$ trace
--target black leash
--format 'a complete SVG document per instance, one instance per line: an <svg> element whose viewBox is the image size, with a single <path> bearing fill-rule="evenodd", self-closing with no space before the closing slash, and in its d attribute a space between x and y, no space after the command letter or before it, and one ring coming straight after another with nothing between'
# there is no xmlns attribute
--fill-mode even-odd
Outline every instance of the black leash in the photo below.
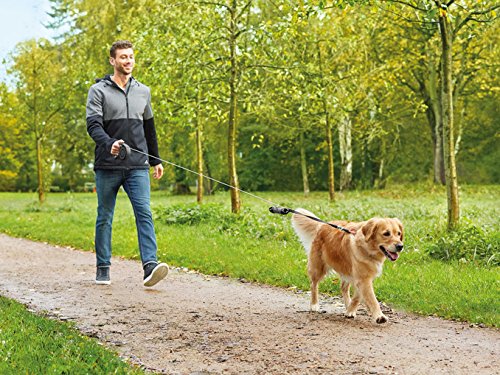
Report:
<svg viewBox="0 0 500 375"><path fill-rule="evenodd" d="M331 223L326 222L316 217L305 214L289 208L281 207L275 203L231 185L202 174L179 165L144 152L133 148L122 142L117 157L122 160L126 159L131 153L133 151L147 156L156 159L173 166L184 170L210 180L221 184L225 186L239 191L252 197L270 204L272 205L269 209L270 213L276 214L287 215L288 213L292 213L304 216L312 220L325 224L349 234L355 234L355 232L341 226Z"/></svg>
<svg viewBox="0 0 500 375"><path fill-rule="evenodd" d="M286 215L291 212L292 213L304 216L312 220L325 224L342 231L350 234L354 234L356 233L344 227L332 223L326 222L318 218L313 216L307 215L298 211L288 208L274 206L269 208L269 212L276 214Z"/></svg>

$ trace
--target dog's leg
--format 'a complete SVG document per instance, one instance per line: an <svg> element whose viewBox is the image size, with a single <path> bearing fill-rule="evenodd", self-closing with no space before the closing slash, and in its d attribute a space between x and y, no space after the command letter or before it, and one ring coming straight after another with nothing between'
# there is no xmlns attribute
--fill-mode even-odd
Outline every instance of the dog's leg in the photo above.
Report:
<svg viewBox="0 0 500 375"><path fill-rule="evenodd" d="M341 288L343 300L346 308L347 309L351 303L350 290L350 284L348 281L344 280L342 280L341 284Z"/></svg>
<svg viewBox="0 0 500 375"><path fill-rule="evenodd" d="M357 311L359 305L361 300L361 295L359 291L359 288L356 288L352 299L350 304L346 307L346 316L349 318L355 318Z"/></svg>
<svg viewBox="0 0 500 375"><path fill-rule="evenodd" d="M378 324L387 322L388 318L383 314L381 310L373 289L373 285L372 280L364 280L359 283L359 291L364 301L371 313L373 317Z"/></svg>
<svg viewBox="0 0 500 375"><path fill-rule="evenodd" d="M318 312L319 310L319 303L318 299L319 291L318 293L319 285L319 280L313 279L311 281L311 294L310 311L314 312Z"/></svg>
<svg viewBox="0 0 500 375"><path fill-rule="evenodd" d="M313 248L310 254L308 266L308 270L310 281L311 290L311 294L310 311L318 312L319 308L319 303L318 299L319 291L319 282L323 279L327 272L327 268L321 259L320 253Z"/></svg>

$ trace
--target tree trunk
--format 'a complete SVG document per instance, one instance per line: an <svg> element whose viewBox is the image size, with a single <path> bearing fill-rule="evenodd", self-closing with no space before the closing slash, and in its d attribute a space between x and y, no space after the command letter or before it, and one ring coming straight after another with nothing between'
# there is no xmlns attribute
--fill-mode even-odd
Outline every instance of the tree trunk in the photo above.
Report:
<svg viewBox="0 0 500 375"><path fill-rule="evenodd" d="M197 116L196 139L197 165L197 170L198 174L197 181L197 203L201 204L203 200L203 186L204 181L203 174L203 151L202 147L203 129L203 125L201 113L201 107L200 103L201 99L201 90L199 87L197 102Z"/></svg>
<svg viewBox="0 0 500 375"><path fill-rule="evenodd" d="M329 197L329 201L332 202L335 200L334 177L334 170L333 147L333 141L332 132L329 120L329 116L327 112L325 119L326 121L326 136L328 152L328 177Z"/></svg>
<svg viewBox="0 0 500 375"><path fill-rule="evenodd" d="M458 127L457 136L455 142L455 156L457 156L459 152L462 139L463 131L463 123L465 115L467 102L465 100L460 111L459 112L459 117L457 121L457 129Z"/></svg>
<svg viewBox="0 0 500 375"><path fill-rule="evenodd" d="M44 203L45 201L45 189L44 185L43 168L42 145L41 139L37 137L36 142L37 165L38 183L38 195L39 203Z"/></svg>
<svg viewBox="0 0 500 375"><path fill-rule="evenodd" d="M303 183L304 196L306 197L309 195L310 191L308 179L307 166L307 161L305 149L304 138L304 133L301 129L300 134L300 153L301 167Z"/></svg>
<svg viewBox="0 0 500 375"><path fill-rule="evenodd" d="M452 60L452 48L453 38L451 25L445 10L440 9L440 27L442 54L442 88L443 92L442 96L443 130L444 154L446 181L448 212L448 228L451 229L457 226L459 222L459 207L458 186L455 155L453 101Z"/></svg>
<svg viewBox="0 0 500 375"><path fill-rule="evenodd" d="M442 108L440 100L440 88L438 78L438 74L435 63L434 58L429 58L428 71L429 69L428 95L429 99L428 108L428 120L431 127L433 143L434 173L434 182L438 184L445 185L444 159L443 152L443 145L442 130L443 126L442 119Z"/></svg>
<svg viewBox="0 0 500 375"><path fill-rule="evenodd" d="M231 20L230 21L230 36L229 40L230 54L230 102L228 126L228 163L230 183L234 188L231 189L231 209L233 213L239 213L241 208L241 203L239 191L239 185L236 164L236 150L237 106L237 71L236 48L237 31L236 18L236 0L232 0L232 5L230 9Z"/></svg>
<svg viewBox="0 0 500 375"><path fill-rule="evenodd" d="M324 85L322 58L321 53L320 43L318 41L317 46L318 62L320 74L321 84L320 82L323 93L323 109L325 117L325 125L327 146L328 160L328 179L329 201L332 202L335 200L334 175L333 143L331 126L330 121L328 108L327 104L325 83Z"/></svg>
<svg viewBox="0 0 500 375"><path fill-rule="evenodd" d="M203 146L203 143L202 145L203 159L205 164L206 176L211 177L212 177L211 170L208 157L206 151ZM205 184L206 182L206 192L208 195L212 195L214 188L211 179L206 179Z"/></svg>
<svg viewBox="0 0 500 375"><path fill-rule="evenodd" d="M341 165L340 184L339 188L341 191L345 189L349 189L351 185L352 181L352 163L353 159L352 154L352 137L351 133L352 129L352 123L349 117L347 115L339 124L339 146L341 161Z"/></svg>

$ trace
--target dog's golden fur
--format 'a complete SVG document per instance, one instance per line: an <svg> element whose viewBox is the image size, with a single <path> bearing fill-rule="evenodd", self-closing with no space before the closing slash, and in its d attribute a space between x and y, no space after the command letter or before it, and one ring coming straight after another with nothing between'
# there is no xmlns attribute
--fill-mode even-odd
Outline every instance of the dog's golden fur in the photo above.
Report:
<svg viewBox="0 0 500 375"><path fill-rule="evenodd" d="M381 310L373 289L373 280L381 274L383 264L386 258L395 261L399 256L399 252L403 250L403 226L400 220L395 218L375 218L362 222L333 221L333 223L351 230L354 234L349 234L322 223L317 222L299 214L294 214L292 218L292 226L301 240L308 255L308 272L311 284L311 311L317 311L319 306L318 301L318 284L330 270L334 270L341 279L341 288L347 317L354 318L359 305L362 301L368 308L377 323L384 323L388 320ZM297 211L310 216L315 215L303 209L297 209ZM351 284L355 289L353 297L350 296L350 288Z"/></svg>

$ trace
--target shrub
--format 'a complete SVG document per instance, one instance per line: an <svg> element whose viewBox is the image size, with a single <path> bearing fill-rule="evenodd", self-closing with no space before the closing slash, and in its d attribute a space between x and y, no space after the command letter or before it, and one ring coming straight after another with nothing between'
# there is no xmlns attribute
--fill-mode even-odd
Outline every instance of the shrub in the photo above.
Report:
<svg viewBox="0 0 500 375"><path fill-rule="evenodd" d="M461 262L475 262L484 265L498 266L500 263L500 236L498 232L488 233L482 228L472 223L465 218L461 226L455 230L449 231L444 233L436 239L431 238L430 242L427 246L427 251L431 257L442 260L458 260Z"/></svg>
<svg viewBox="0 0 500 375"><path fill-rule="evenodd" d="M5 170L0 170L0 191L15 191L17 175L16 173L11 171Z"/></svg>
<svg viewBox="0 0 500 375"><path fill-rule="evenodd" d="M200 205L194 204L182 204L159 208L155 212L158 220L168 225L191 225L204 223L209 224L219 232L232 236L241 236L255 238L261 238L287 240L291 238L292 234L290 226L283 222L285 218L272 215L266 211L265 213L257 213L247 208L242 210L240 214L232 214L228 209L221 205L215 204Z"/></svg>
<svg viewBox="0 0 500 375"><path fill-rule="evenodd" d="M157 219L167 224L171 224L190 225L197 224L203 221L212 221L221 219L223 217L229 215L222 208L222 206L214 204L201 205L193 204L179 204L166 207L162 207L156 210Z"/></svg>

